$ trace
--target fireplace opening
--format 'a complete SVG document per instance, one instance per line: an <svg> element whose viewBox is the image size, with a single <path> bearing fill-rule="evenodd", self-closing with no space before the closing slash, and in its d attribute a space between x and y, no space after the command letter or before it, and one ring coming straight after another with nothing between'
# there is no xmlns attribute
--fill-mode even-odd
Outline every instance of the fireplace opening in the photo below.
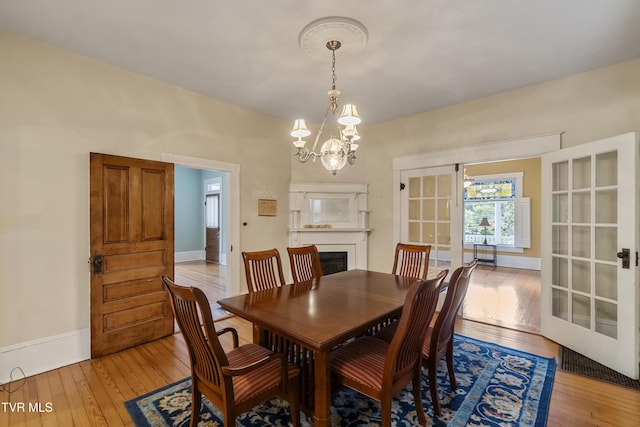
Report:
<svg viewBox="0 0 640 427"><path fill-rule="evenodd" d="M324 275L327 275L343 271L347 271L348 267L347 260L347 252L319 252L320 261Z"/></svg>

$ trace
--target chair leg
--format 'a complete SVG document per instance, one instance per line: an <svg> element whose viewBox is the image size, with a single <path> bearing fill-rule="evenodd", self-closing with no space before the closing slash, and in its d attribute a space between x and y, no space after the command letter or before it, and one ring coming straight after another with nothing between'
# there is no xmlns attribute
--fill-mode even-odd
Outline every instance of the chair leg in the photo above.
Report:
<svg viewBox="0 0 640 427"><path fill-rule="evenodd" d="M391 422L392 396L383 396L380 403L381 405L381 427L390 427L392 426Z"/></svg>
<svg viewBox="0 0 640 427"><path fill-rule="evenodd" d="M236 421L237 415L235 411L235 407L233 404L229 404L225 411L223 415L224 417L223 423L224 427L235 427L236 425Z"/></svg>
<svg viewBox="0 0 640 427"><path fill-rule="evenodd" d="M453 350L452 348L446 353L447 364L450 382L451 388L454 392L457 388L456 379L455 380L454 363Z"/></svg>
<svg viewBox="0 0 640 427"><path fill-rule="evenodd" d="M413 391L415 406L419 422L421 426L426 426L426 417L424 411L422 399L421 386L421 366L419 365L417 369L414 370L413 383Z"/></svg>
<svg viewBox="0 0 640 427"><path fill-rule="evenodd" d="M434 412L437 416L441 416L441 411L438 393L437 386L437 361L435 357L431 357L433 358L429 358L428 364L429 376L429 385L432 403L434 408Z"/></svg>
<svg viewBox="0 0 640 427"><path fill-rule="evenodd" d="M195 379L192 379L192 397L191 412L190 427L197 427L199 422L200 416L201 404L202 398L201 393L199 390Z"/></svg>

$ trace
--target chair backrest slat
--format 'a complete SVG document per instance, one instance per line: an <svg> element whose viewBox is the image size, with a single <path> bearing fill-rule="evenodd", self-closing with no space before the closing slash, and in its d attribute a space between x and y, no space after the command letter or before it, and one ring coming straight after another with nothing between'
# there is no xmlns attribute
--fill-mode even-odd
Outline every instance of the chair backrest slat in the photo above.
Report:
<svg viewBox="0 0 640 427"><path fill-rule="evenodd" d="M473 260L467 265L457 268L452 274L448 285L447 292L444 303L437 318L433 328L430 345L435 349L445 348L453 338L456 318L466 294L469 284L471 274L477 265L477 261Z"/></svg>
<svg viewBox="0 0 640 427"><path fill-rule="evenodd" d="M424 280L417 280L411 287L406 296L398 326L389 347L385 369L385 375L390 375L394 378L405 374L417 364L421 357L423 345L429 325L434 315L441 287L448 270L442 270L434 279Z"/></svg>
<svg viewBox="0 0 640 427"><path fill-rule="evenodd" d="M429 263L430 245L421 245L398 243L396 247L392 272L393 274L425 280L427 276Z"/></svg>
<svg viewBox="0 0 640 427"><path fill-rule="evenodd" d="M319 252L315 245L308 245L310 246L296 247L288 247L287 249L289 257L292 276L294 282L307 281L323 275L320 259Z"/></svg>
<svg viewBox="0 0 640 427"><path fill-rule="evenodd" d="M176 284L166 276L161 279L170 293L172 307L178 324L186 343L191 361L192 373L201 379L207 381L210 387L217 389L220 394L224 393L224 383L222 376L221 367L228 365L228 361L215 329L208 300L204 292L197 288L181 286Z"/></svg>
<svg viewBox="0 0 640 427"><path fill-rule="evenodd" d="M274 248L269 250L252 252L242 252L245 270L247 284L249 292L255 292L276 287L283 286L285 283L281 260L278 250Z"/></svg>

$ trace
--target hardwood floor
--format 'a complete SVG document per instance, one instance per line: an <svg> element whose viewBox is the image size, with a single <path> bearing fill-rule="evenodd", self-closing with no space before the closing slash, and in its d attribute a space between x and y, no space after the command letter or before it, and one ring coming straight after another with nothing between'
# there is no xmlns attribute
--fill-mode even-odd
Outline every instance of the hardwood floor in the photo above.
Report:
<svg viewBox="0 0 640 427"><path fill-rule="evenodd" d="M467 319L528 332L540 333L541 320L540 315L541 285L540 271L478 265L471 277L469 288L463 304L463 317Z"/></svg>
<svg viewBox="0 0 640 427"><path fill-rule="evenodd" d="M77 363L27 378L23 383L18 381L4 386L0 394L0 426L110 426L133 426L123 402L191 375L187 351L181 335L176 333L168 337L114 354ZM548 426L591 426L612 427L637 426L640 419L640 392L557 371L554 384L548 422ZM557 344L538 335L460 319L456 327L458 333L547 357L556 357L558 350ZM242 344L252 339L251 324L237 317L232 317L217 323L218 327L233 326L238 330ZM204 288L211 287L211 292L221 292L222 287L207 276L200 283L195 276L178 276L176 268L176 276L185 279L181 283L192 280L190 284ZM28 410L30 405L40 404L42 412ZM225 340L224 345L229 349L230 343ZM25 410L15 405L24 404ZM11 411L9 401L16 409ZM13 393L6 392L9 387Z"/></svg>

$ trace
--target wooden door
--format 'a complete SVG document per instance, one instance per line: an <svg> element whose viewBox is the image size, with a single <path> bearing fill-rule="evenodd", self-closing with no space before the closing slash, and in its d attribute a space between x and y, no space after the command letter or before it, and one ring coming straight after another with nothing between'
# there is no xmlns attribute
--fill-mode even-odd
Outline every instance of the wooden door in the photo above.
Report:
<svg viewBox="0 0 640 427"><path fill-rule="evenodd" d="M168 294L162 286L161 275L174 276L174 164L168 163L90 153L90 222L91 256L91 355L95 357L111 353L171 334L174 327L173 317Z"/></svg>
<svg viewBox="0 0 640 427"><path fill-rule="evenodd" d="M220 210L219 194L210 194L206 196L205 204L206 232L206 262L220 263Z"/></svg>
<svg viewBox="0 0 640 427"><path fill-rule="evenodd" d="M630 133L553 152L542 156L542 223L543 227L542 302L542 332L544 336L634 379L638 379L638 350L640 343L638 316L638 168L639 149L636 134Z"/></svg>

